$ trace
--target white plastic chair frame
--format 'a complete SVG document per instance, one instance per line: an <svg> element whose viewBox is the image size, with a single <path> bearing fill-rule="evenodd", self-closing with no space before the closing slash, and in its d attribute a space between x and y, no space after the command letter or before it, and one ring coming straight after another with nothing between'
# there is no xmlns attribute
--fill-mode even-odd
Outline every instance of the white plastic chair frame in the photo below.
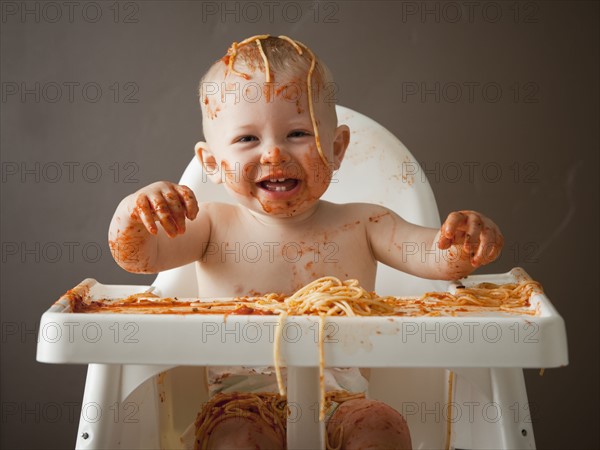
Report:
<svg viewBox="0 0 600 450"><path fill-rule="evenodd" d="M448 445L445 412L448 406L449 368L372 369L369 392L371 397L385 401L404 414L409 423L414 448L440 448L446 445L463 449L501 448L506 449L535 448L532 426L527 410L527 398L522 370L513 368L483 368L454 368L451 390L455 412L452 416L452 434ZM83 406L95 405L103 413L101 417L87 417L82 413L76 445L79 449L120 448L172 448L178 444L176 436L181 430L181 420L191 421L201 405L189 399L190 389L205 382L203 370L156 365L89 364ZM339 203L350 202L366 202L383 204L411 222L430 227L440 227L440 219L432 190L417 161L403 144L380 124L350 109L337 106L339 123L347 124L351 130L351 142L341 169L336 173L324 199ZM408 295L443 288L443 284L417 278L379 264L376 289L379 294ZM318 367L288 367L288 400L307 408L318 399ZM198 296L194 263L186 266L160 273L153 284L163 296L193 297ZM288 423L287 445L290 450L323 447L324 430L322 425L306 415L305 419ZM179 183L190 186L200 201L232 202L221 186L214 185L203 174L199 163L195 159L190 162ZM175 401L177 391L188 402ZM169 435L168 428L180 428ZM184 410L188 419L181 419ZM127 421L128 414L136 419ZM456 407L462 416L457 418Z"/></svg>

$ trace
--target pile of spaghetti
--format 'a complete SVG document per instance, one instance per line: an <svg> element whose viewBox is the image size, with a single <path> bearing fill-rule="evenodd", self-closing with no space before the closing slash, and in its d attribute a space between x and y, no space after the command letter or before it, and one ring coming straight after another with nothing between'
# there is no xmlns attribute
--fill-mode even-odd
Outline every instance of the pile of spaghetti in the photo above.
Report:
<svg viewBox="0 0 600 450"><path fill-rule="evenodd" d="M318 315L320 319L319 336L320 380L324 379L325 356L324 351L324 333L326 316L380 316L403 315L440 315L442 311L448 312L448 308L457 309L464 312L485 309L532 314L537 312L526 309L530 304L529 299L534 292L542 292L540 283L528 279L521 283L497 285L492 283L484 283L468 288L461 286L457 288L455 293L445 292L430 292L417 299L399 299L395 297L380 297L373 292L369 292L362 288L357 280L342 281L334 277L323 277L312 282L299 290L282 302L266 297L262 300L257 300L252 307L260 311L268 311L278 313L279 319L275 337L274 355L275 367L280 395L286 394L281 373L281 358L280 345L284 323L288 315ZM320 382L320 410L319 419L324 421L325 411L325 386Z"/></svg>
<svg viewBox="0 0 600 450"><path fill-rule="evenodd" d="M381 297L362 288L357 280L342 281L334 277L322 277L303 287L292 295L281 300L281 296L270 294L249 303L244 303L243 307L252 309L265 313L273 313L283 315L356 316L419 316L423 315L436 316L444 313L453 314L457 312L498 311L534 315L538 312L530 310L530 297L535 293L542 293L541 283L531 280L526 280L520 283L497 284L491 283L481 283L472 287L458 286L455 292L428 292L420 297L411 298Z"/></svg>

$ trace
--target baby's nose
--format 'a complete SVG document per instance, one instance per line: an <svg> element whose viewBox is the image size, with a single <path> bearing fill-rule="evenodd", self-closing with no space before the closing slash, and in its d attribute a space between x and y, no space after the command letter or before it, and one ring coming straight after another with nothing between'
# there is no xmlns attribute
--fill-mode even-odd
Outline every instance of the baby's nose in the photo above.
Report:
<svg viewBox="0 0 600 450"><path fill-rule="evenodd" d="M275 146L275 147L270 148L263 152L261 156L260 163L263 164L281 164L287 162L289 159L289 157L285 151L281 151L279 147Z"/></svg>

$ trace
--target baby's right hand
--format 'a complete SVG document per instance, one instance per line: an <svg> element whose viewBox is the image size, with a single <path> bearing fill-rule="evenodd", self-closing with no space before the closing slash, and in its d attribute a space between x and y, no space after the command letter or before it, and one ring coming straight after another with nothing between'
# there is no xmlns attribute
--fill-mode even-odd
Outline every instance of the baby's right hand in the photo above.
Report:
<svg viewBox="0 0 600 450"><path fill-rule="evenodd" d="M132 194L130 208L132 219L142 224L153 235L158 234L157 221L162 225L168 236L172 238L185 232L185 221L186 217L191 220L195 219L199 211L198 203L192 190L186 186L164 181L160 181L149 185Z"/></svg>

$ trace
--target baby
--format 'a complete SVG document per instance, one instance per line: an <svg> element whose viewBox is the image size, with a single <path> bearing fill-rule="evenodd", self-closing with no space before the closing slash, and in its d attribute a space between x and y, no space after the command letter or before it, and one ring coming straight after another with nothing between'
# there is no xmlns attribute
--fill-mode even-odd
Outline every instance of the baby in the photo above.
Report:
<svg viewBox="0 0 600 450"><path fill-rule="evenodd" d="M374 290L377 261L423 278L449 280L464 277L480 266L497 259L504 242L498 227L488 218L474 211L452 212L439 230L413 225L381 205L356 203L335 204L320 200L329 185L334 171L340 167L350 140L350 128L338 124L334 104L327 95L333 81L330 72L308 47L289 38L261 35L233 44L225 57L213 64L201 81L200 97L205 141L195 144L198 160L212 181L221 183L238 204L198 203L188 187L164 181L154 183L125 198L119 205L110 224L109 241L115 261L126 270L139 273L155 273L196 261L200 297L231 297L269 293L290 294L318 277L333 276L342 279L357 279L366 290ZM411 448L410 436L403 416L384 403L364 398L346 401L335 412L328 423L343 424L342 449ZM240 416L222 421L209 437L208 448L285 448L285 444L268 423L252 421ZM330 369L327 377L335 387L350 390L367 384L357 369ZM271 251L258 252L256 258L233 258L232 252L256 244ZM423 254L402 251L407 242L425 243ZM236 386L212 380L218 391L234 391ZM328 245L335 249L335 258L329 258L325 249ZM215 368L212 376L233 371ZM262 372L240 368L239 373ZM329 439L336 430L328 424ZM284 253L294 247L294 258Z"/></svg>

